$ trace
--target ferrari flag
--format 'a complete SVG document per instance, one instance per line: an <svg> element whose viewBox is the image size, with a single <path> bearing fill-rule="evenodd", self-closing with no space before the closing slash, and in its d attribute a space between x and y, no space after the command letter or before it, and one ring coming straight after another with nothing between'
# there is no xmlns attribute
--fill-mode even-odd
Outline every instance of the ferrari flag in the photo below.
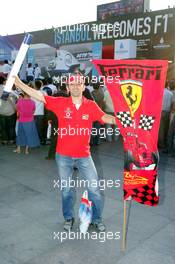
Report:
<svg viewBox="0 0 175 264"><path fill-rule="evenodd" d="M162 106L163 92L166 76L168 62L159 60L94 60L93 62L101 77L103 77L107 88L111 96L113 103L115 112L116 122L123 138L124 148L124 199L132 198L140 203L152 206L156 206L159 200L158 193L158 186L157 169L159 158L157 144L161 110Z"/></svg>

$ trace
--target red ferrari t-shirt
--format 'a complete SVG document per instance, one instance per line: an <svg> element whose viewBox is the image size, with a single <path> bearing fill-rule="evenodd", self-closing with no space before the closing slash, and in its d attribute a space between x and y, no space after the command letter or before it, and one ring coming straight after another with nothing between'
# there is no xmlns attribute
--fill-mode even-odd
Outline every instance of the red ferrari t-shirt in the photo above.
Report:
<svg viewBox="0 0 175 264"><path fill-rule="evenodd" d="M72 97L59 97L45 96L45 100L46 102L45 107L49 110L53 111L56 115L58 119L59 128L54 132L58 134L58 137L56 151L59 154L77 158L84 157L88 157L90 154L90 150L89 143L91 134L92 124L94 121L98 121L102 123L102 117L105 113L100 109L96 103L83 97L83 101L78 110L72 101Z"/></svg>

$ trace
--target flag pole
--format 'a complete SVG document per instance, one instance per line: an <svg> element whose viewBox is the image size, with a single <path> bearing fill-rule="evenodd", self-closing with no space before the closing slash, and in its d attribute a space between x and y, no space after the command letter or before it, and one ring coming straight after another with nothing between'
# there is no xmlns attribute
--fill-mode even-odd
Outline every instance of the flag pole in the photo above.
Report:
<svg viewBox="0 0 175 264"><path fill-rule="evenodd" d="M121 250L124 254L126 249L127 235L129 222L130 214L132 203L132 199L130 196L127 200L123 200L123 227L122 242ZM128 218L127 215L127 202L129 202L128 214Z"/></svg>
<svg viewBox="0 0 175 264"><path fill-rule="evenodd" d="M125 253L126 245L126 234L127 220L127 201L125 200L123 200L123 227L122 242L122 252Z"/></svg>
<svg viewBox="0 0 175 264"><path fill-rule="evenodd" d="M126 201L124 198L123 203L123 227L122 242L122 246L121 250L124 254L125 253L126 247L127 232L129 220L131 205L132 198L130 195ZM135 134L136 125L134 117L134 114L130 108L130 113L132 120L134 131ZM127 217L127 201L130 201L130 203L128 215L128 220Z"/></svg>

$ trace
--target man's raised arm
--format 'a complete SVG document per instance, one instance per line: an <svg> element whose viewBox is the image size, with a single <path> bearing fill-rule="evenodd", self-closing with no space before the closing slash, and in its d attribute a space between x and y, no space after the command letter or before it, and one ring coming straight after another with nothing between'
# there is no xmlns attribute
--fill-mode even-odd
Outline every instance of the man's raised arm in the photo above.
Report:
<svg viewBox="0 0 175 264"><path fill-rule="evenodd" d="M14 81L15 86L16 86L22 90L27 94L32 97L40 101L45 103L44 94L43 96L42 92L36 90L23 83L19 78L20 77L15 76L15 83Z"/></svg>

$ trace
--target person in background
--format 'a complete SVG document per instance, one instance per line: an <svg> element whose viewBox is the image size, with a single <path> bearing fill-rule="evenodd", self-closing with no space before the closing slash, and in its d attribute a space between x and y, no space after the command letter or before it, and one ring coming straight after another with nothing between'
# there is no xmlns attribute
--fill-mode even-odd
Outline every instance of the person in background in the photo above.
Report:
<svg viewBox="0 0 175 264"><path fill-rule="evenodd" d="M89 81L88 77L89 79L88 75L86 78L85 76L85 86L90 92L91 94L93 90L94 90L92 85L90 85Z"/></svg>
<svg viewBox="0 0 175 264"><path fill-rule="evenodd" d="M168 146L167 151L169 155L175 157L175 80L171 80L173 81L170 81L169 88L170 86L170 91L172 92L173 96L173 104L170 118L170 122L168 134Z"/></svg>
<svg viewBox="0 0 175 264"><path fill-rule="evenodd" d="M46 143L46 136L44 122L45 124L44 115L44 103L41 102L35 99L36 98L30 98L35 102L35 106L34 119L37 129L40 140L40 144L42 145L45 145ZM38 90L36 91L41 91L43 84L41 80L35 80L34 85L34 89Z"/></svg>
<svg viewBox="0 0 175 264"><path fill-rule="evenodd" d="M99 80L100 86L103 92L105 92L107 89L105 83L105 81L103 77L100 77Z"/></svg>
<svg viewBox="0 0 175 264"><path fill-rule="evenodd" d="M112 142L113 140L116 141L118 140L119 132L117 128L117 125L106 124L105 126L106 128L106 141L108 142ZM104 112L107 114L115 116L114 115L114 109L112 100L108 90L106 89L104 93ZM109 128L112 129L112 136L108 131Z"/></svg>
<svg viewBox="0 0 175 264"><path fill-rule="evenodd" d="M16 113L16 117L17 116L15 128L16 137L17 137L18 131L19 120L17 119L19 119L19 115L17 111ZM23 92L20 92L18 98L19 99L20 98L24 98L24 96Z"/></svg>
<svg viewBox="0 0 175 264"><path fill-rule="evenodd" d="M26 79L28 83L34 80L34 70L32 66L32 63L28 63L28 66L26 70Z"/></svg>
<svg viewBox="0 0 175 264"><path fill-rule="evenodd" d="M47 83L47 85L46 86L50 88L52 92L52 95L57 94L57 89L56 85L53 84L53 82L52 78L48 78Z"/></svg>
<svg viewBox="0 0 175 264"><path fill-rule="evenodd" d="M50 96L52 96L52 89L48 87L49 83L48 85L48 80L49 79L45 78L42 80L43 86L41 89L41 91Z"/></svg>
<svg viewBox="0 0 175 264"><path fill-rule="evenodd" d="M170 115L173 105L173 95L171 91L169 91L168 82L166 82L165 85L163 97L162 111L161 116L159 131L158 143L158 147L163 149L166 150L167 148L167 139L169 127L170 121Z"/></svg>
<svg viewBox="0 0 175 264"><path fill-rule="evenodd" d="M8 60L4 60L3 68L3 72L7 77L10 72L12 67L9 65Z"/></svg>
<svg viewBox="0 0 175 264"><path fill-rule="evenodd" d="M101 109L103 109L104 103L104 93L100 86L100 83L94 83L93 85L93 89L92 93L91 93L94 99L94 100L96 103L100 108ZM92 135L91 140L91 145L99 145L101 143L100 140L100 132L101 124L97 121L96 120L93 124L93 130L95 127L96 131L95 135Z"/></svg>
<svg viewBox="0 0 175 264"><path fill-rule="evenodd" d="M51 133L50 144L48 152L48 155L46 157L47 160L50 160L55 159L56 148L57 142L57 137L58 137L57 133L54 132L57 131L58 127L58 120L54 112L48 110L47 112L47 116L48 122L51 122ZM54 95L54 97L58 97L60 96L65 97L69 97L69 92L65 83L63 83L60 87L60 88L57 94Z"/></svg>
<svg viewBox="0 0 175 264"><path fill-rule="evenodd" d="M8 97L4 99L1 97L3 93L4 88L6 81L6 77L2 76L0 76L0 122L1 130L2 144L9 144L7 143L13 144L15 140L15 131L16 115L15 98L11 92Z"/></svg>
<svg viewBox="0 0 175 264"><path fill-rule="evenodd" d="M39 79L40 79L41 75L41 69L38 64L39 63L35 63L34 68L34 80Z"/></svg>
<svg viewBox="0 0 175 264"><path fill-rule="evenodd" d="M87 99L94 101L94 99L91 93L88 88L85 87L85 90L83 92L83 96Z"/></svg>
<svg viewBox="0 0 175 264"><path fill-rule="evenodd" d="M35 104L26 93L24 93L24 97L19 99L16 105L17 112L18 118L18 124L16 142L17 147L14 151L14 152L19 154L21 151L21 147L25 147L25 154L29 154L29 148L36 147L40 146L40 142L34 119Z"/></svg>

